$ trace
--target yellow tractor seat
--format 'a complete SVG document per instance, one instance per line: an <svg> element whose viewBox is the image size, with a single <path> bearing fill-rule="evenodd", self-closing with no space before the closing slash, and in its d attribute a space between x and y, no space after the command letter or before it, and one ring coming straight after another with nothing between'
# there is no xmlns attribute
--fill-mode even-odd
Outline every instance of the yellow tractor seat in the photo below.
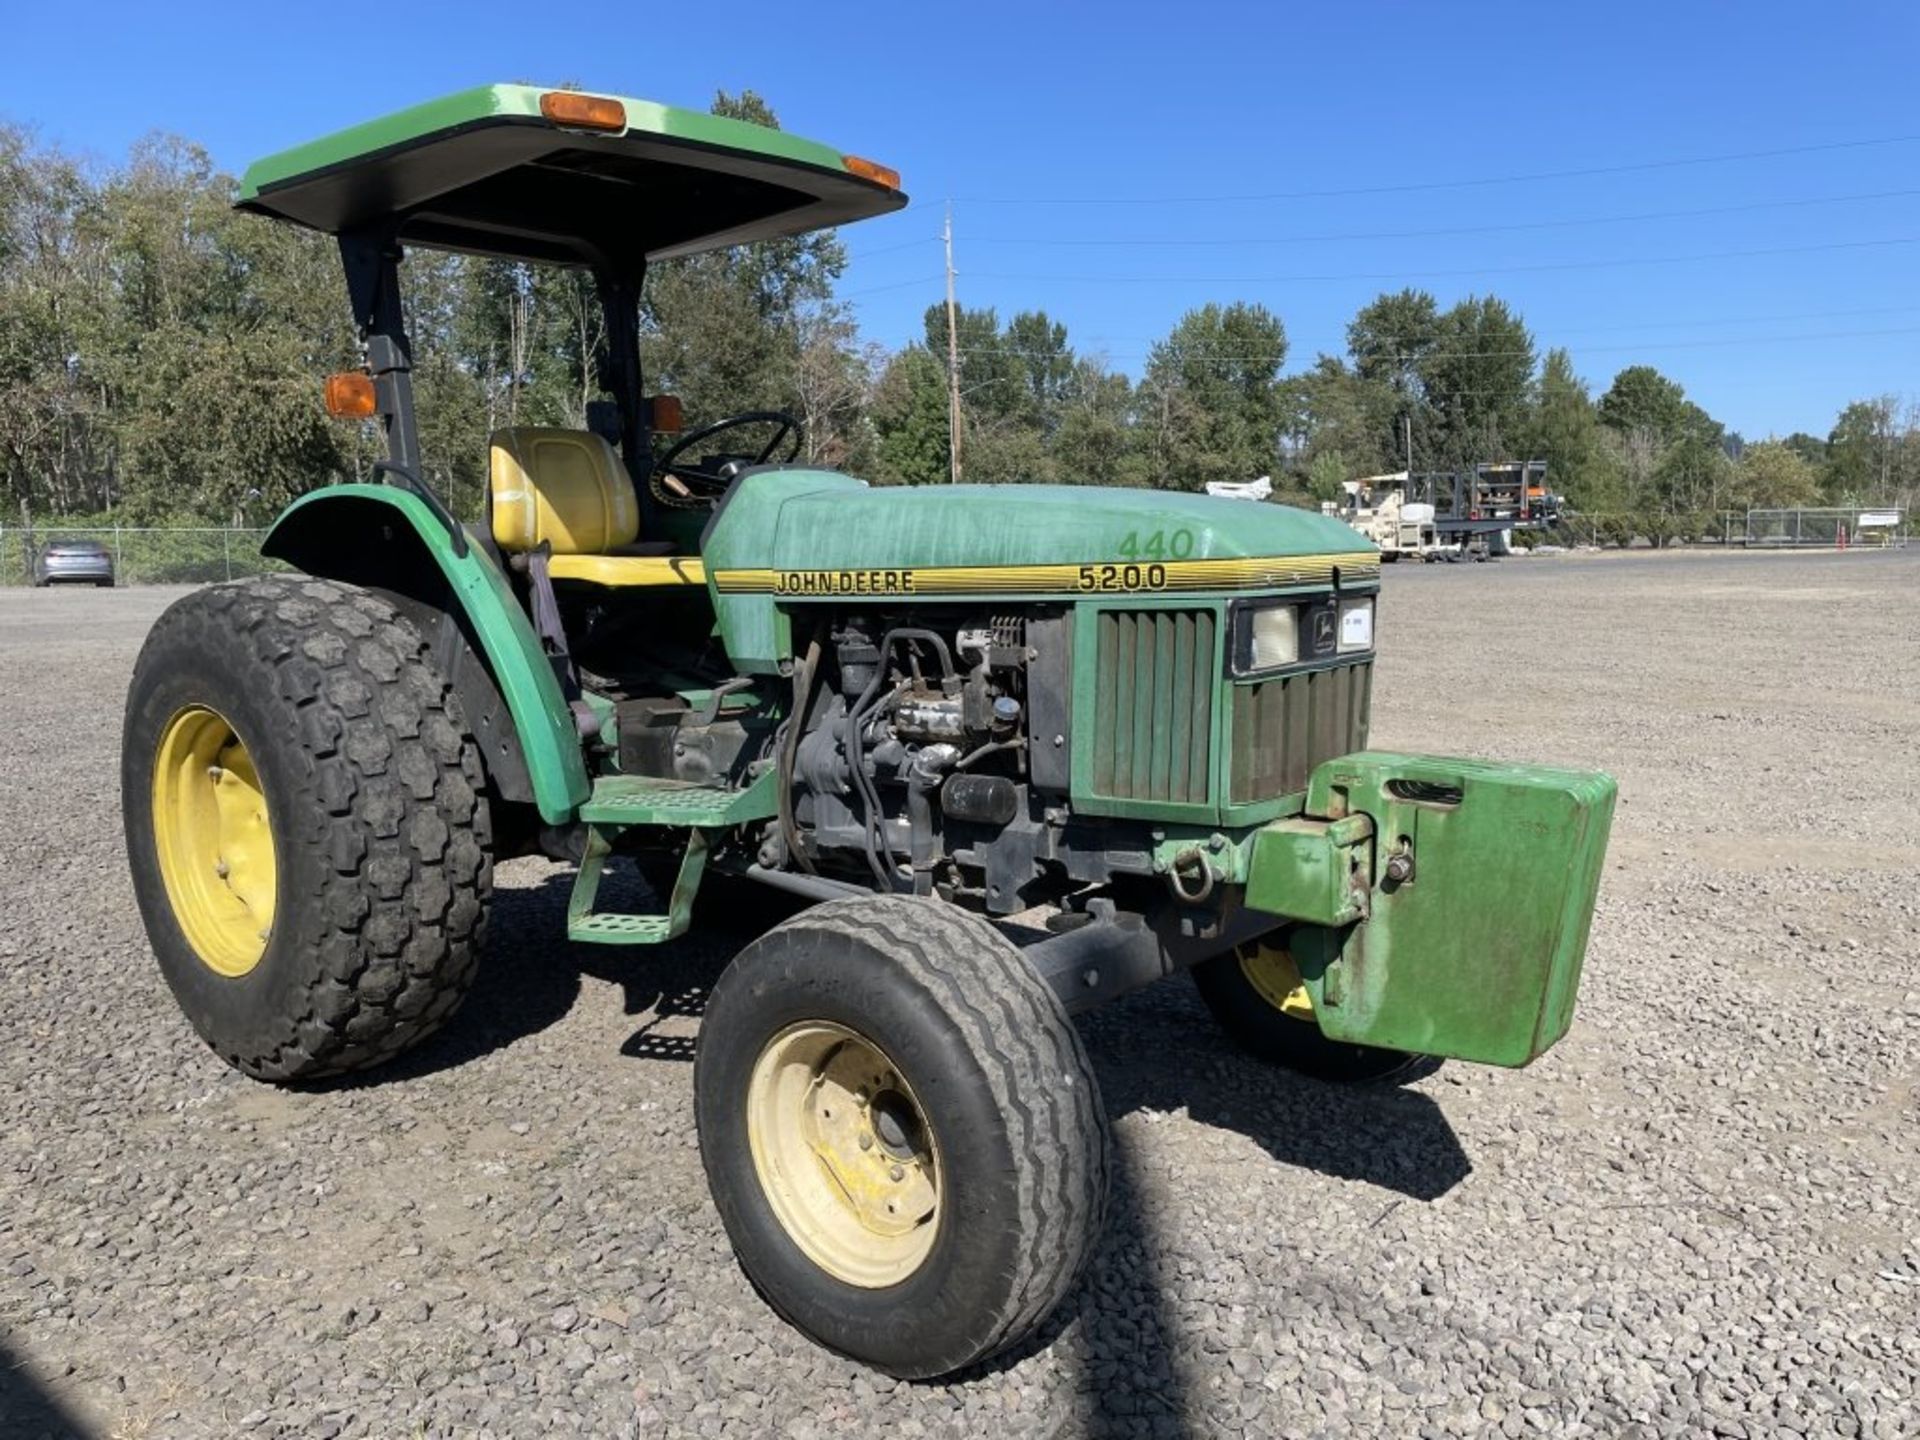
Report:
<svg viewBox="0 0 1920 1440"><path fill-rule="evenodd" d="M588 431L519 425L496 430L489 441L489 492L493 540L506 553L526 553L548 547L547 573L555 580L576 580L611 587L704 584L704 571L699 559L673 556L670 542L638 542L639 509L633 484L613 447L601 436Z"/></svg>

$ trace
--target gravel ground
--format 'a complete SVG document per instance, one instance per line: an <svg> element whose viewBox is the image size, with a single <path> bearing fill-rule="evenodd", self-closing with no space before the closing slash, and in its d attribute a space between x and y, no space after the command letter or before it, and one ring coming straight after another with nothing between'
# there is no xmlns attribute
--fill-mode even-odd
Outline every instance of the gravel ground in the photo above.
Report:
<svg viewBox="0 0 1920 1440"><path fill-rule="evenodd" d="M702 997L736 940L709 937L634 956L560 942L565 880L543 861L503 866L491 948L476 993L446 1033L392 1070L350 1087L282 1093L226 1071L178 1017L144 943L123 866L115 783L120 697L142 634L170 592L0 593L0 973L0 1435L331 1436L1281 1434L1920 1435L1920 1135L1914 1083L1920 1024L1920 710L1920 552L1890 555L1558 557L1388 572L1374 743L1607 768L1621 779L1622 801L1577 1024L1566 1042L1524 1073L1449 1064L1400 1089L1344 1091L1263 1070L1228 1050L1183 980L1156 987L1082 1022L1115 1123L1120 1164L1114 1218L1090 1279L1040 1341L956 1384L902 1386L817 1351L774 1318L740 1277L704 1191L690 1119L690 1058Z"/></svg>

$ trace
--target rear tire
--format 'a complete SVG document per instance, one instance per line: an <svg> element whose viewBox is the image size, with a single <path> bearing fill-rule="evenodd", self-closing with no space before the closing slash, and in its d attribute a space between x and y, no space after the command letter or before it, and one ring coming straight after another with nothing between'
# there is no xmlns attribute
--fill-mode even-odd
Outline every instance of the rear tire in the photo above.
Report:
<svg viewBox="0 0 1920 1440"><path fill-rule="evenodd" d="M808 910L743 949L714 987L702 1024L694 1078L702 1158L717 1208L746 1275L780 1314L822 1344L904 1379L945 1375L1017 1343L1039 1325L1075 1284L1100 1233L1106 1202L1109 1140L1091 1064L1065 1009L1009 942L983 920L935 901L879 896L830 902ZM912 1224L888 1223L897 1196Z"/></svg>
<svg viewBox="0 0 1920 1440"><path fill-rule="evenodd" d="M1311 1003L1295 991L1297 971L1285 976L1270 973L1272 950L1256 942L1196 965L1190 972L1204 1002L1221 1026L1243 1051L1262 1061L1330 1081L1346 1083L1378 1083L1396 1080L1421 1064L1422 1058L1402 1051L1365 1046L1327 1038L1311 1015Z"/></svg>
<svg viewBox="0 0 1920 1440"><path fill-rule="evenodd" d="M155 623L134 669L123 736L121 803L135 893L160 967L189 1021L212 1048L248 1076L279 1081L310 1080L374 1066L435 1032L456 1008L472 982L491 890L490 822L479 755L454 692L432 667L420 632L388 603L358 588L294 575L211 586L177 602ZM249 783L238 835L227 781L244 773Z"/></svg>

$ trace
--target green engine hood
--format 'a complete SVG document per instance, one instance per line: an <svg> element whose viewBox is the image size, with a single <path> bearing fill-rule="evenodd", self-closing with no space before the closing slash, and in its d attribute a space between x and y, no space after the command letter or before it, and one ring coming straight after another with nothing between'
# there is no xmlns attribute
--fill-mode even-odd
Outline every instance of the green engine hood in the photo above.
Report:
<svg viewBox="0 0 1920 1440"><path fill-rule="evenodd" d="M784 652L785 623L774 614L776 604L859 597L925 600L961 596L1058 599L1105 595L1211 593L1375 581L1379 552L1339 520L1286 506L1172 492L1032 485L872 488L850 477L826 471L778 470L747 476L709 526L701 549L734 663L763 667Z"/></svg>

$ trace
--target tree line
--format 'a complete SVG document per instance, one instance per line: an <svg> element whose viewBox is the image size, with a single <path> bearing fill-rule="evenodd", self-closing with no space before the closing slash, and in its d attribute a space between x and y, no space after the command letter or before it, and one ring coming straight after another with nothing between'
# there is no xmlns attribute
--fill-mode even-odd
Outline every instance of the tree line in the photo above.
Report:
<svg viewBox="0 0 1920 1440"><path fill-rule="evenodd" d="M1445 307L1428 291L1409 289L1376 297L1351 319L1343 355L1322 354L1292 371L1284 320L1257 302L1208 303L1184 314L1132 377L1072 343L1066 325L1043 312L959 307L953 324L965 479L1199 489L1210 481L1272 476L1281 498L1307 504L1334 497L1342 480L1404 468L1444 471L1498 458L1541 458L1570 507L1655 539L1718 529L1709 516L1751 506L1910 503L1920 488L1920 407L1884 395L1847 405L1828 433L1751 442L1724 427L1653 366L1627 366L1595 397L1563 347L1541 351L1521 316L1498 296L1471 296ZM323 414L318 377L358 360L332 241L231 210L234 183L194 144L164 136L141 142L123 163L98 172L20 129L0 127L0 459L7 495L5 522L111 516L123 523L261 524L297 493L366 473L379 454L373 433ZM836 289L848 255L830 232L662 263L648 276L641 354L650 389L679 395L690 426L748 409L785 408L806 422L807 457L888 484L939 483L950 473L947 308L929 306L920 338L891 353L865 342ZM576 272L414 251L405 278L427 478L463 513L474 513L485 480L485 434L504 423L584 425L602 323L590 280ZM715 111L773 126L774 113L753 93L718 96Z"/></svg>

